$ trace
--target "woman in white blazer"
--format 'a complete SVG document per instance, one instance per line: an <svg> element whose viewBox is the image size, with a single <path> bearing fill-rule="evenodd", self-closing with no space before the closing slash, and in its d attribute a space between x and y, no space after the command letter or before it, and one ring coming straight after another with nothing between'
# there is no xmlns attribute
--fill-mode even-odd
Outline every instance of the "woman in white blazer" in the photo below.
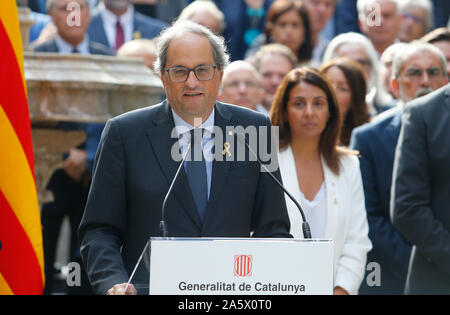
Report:
<svg viewBox="0 0 450 315"><path fill-rule="evenodd" d="M311 228L313 238L333 239L334 245L334 294L357 294L364 275L367 253L372 247L368 235L368 228L363 189L358 159L353 152L336 146L341 128L338 104L330 83L316 70L312 68L293 69L284 79L277 91L271 110L271 121L274 126L279 126L280 142L279 164L283 183L287 189L301 204ZM286 197L287 208L291 224L291 234L297 238L302 238L302 219L296 205Z"/></svg>

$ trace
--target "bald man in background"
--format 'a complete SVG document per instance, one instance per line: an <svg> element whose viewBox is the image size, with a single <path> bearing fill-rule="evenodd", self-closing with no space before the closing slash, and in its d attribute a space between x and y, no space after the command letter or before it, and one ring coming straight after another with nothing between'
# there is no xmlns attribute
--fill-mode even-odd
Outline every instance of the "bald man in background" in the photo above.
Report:
<svg viewBox="0 0 450 315"><path fill-rule="evenodd" d="M264 97L264 91L261 85L261 76L253 66L247 62L243 61L235 61L225 68L222 84L219 94L219 100L223 102L245 107L253 110L257 110L258 105L262 107L261 103Z"/></svg>

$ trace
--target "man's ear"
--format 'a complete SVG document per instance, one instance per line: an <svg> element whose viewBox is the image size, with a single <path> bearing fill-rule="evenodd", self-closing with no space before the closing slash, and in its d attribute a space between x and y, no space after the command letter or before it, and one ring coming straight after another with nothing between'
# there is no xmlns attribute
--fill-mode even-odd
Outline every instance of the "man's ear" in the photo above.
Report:
<svg viewBox="0 0 450 315"><path fill-rule="evenodd" d="M160 73L160 78L163 85L164 90L165 88L165 79L162 73Z"/></svg>
<svg viewBox="0 0 450 315"><path fill-rule="evenodd" d="M360 30L362 31L363 35L367 32L367 30L366 23L363 23L359 17L358 18L358 25Z"/></svg>
<svg viewBox="0 0 450 315"><path fill-rule="evenodd" d="M393 77L391 80L391 86L394 94L397 99L401 98L400 97L400 84L397 78Z"/></svg>
<svg viewBox="0 0 450 315"><path fill-rule="evenodd" d="M223 65L219 71L218 70L219 76L220 84L222 84L223 76L224 72L223 67Z"/></svg>

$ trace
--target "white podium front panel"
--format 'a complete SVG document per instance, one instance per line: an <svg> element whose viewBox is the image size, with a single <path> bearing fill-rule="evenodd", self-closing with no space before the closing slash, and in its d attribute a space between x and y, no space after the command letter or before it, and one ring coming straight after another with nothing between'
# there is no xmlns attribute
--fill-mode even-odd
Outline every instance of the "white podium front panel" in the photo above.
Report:
<svg viewBox="0 0 450 315"><path fill-rule="evenodd" d="M150 294L161 295L277 295L320 294L333 294L333 241L321 240L261 239L182 239L152 239L150 245Z"/></svg>

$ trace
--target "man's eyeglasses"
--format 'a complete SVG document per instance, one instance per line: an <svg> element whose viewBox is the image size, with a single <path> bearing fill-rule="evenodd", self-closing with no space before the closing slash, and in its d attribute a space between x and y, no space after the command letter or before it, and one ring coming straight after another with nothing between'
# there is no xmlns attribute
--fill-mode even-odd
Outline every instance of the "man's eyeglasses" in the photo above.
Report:
<svg viewBox="0 0 450 315"><path fill-rule="evenodd" d="M217 66L213 65L200 65L193 68L189 68L180 66L169 68L165 70L168 74L170 79L174 82L178 83L187 81L188 78L191 71L195 73L194 74L199 81L207 81L213 79Z"/></svg>
<svg viewBox="0 0 450 315"><path fill-rule="evenodd" d="M417 16L411 14L405 13L403 15L404 20L405 19L412 19L412 21L416 24L424 25L425 24L425 20Z"/></svg>

